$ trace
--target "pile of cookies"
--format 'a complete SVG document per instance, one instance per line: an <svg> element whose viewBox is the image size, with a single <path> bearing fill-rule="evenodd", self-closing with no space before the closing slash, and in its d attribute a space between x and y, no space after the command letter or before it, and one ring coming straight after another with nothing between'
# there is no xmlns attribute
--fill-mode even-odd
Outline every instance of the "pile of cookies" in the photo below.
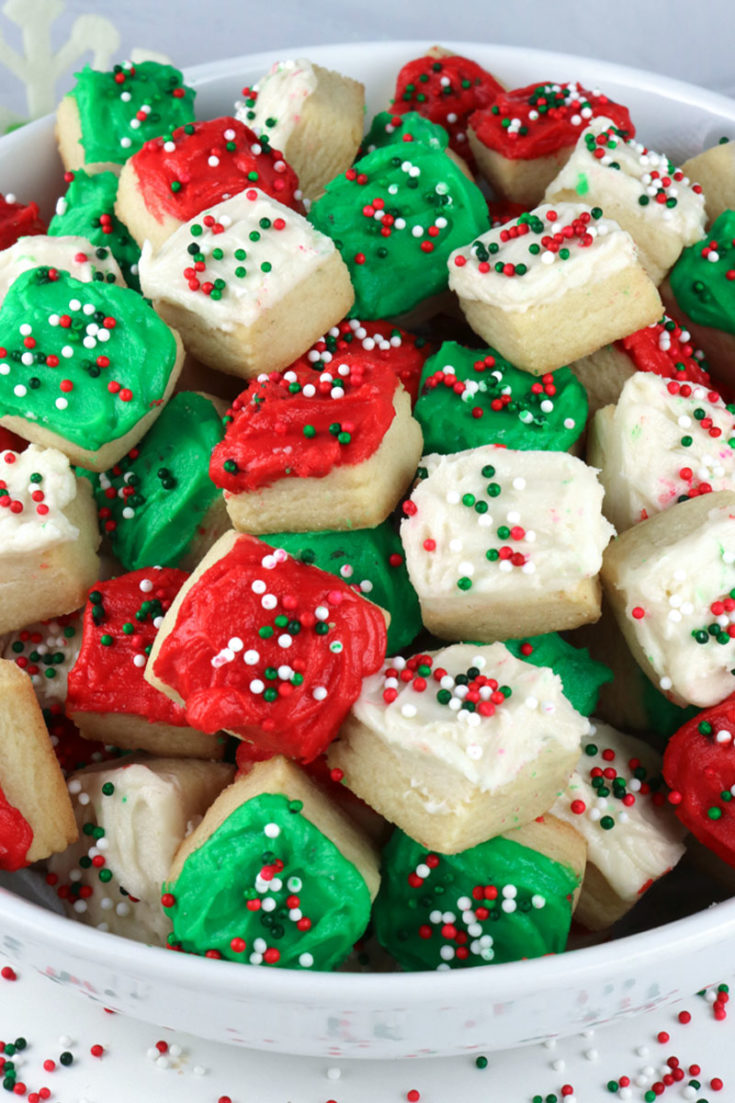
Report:
<svg viewBox="0 0 735 1103"><path fill-rule="evenodd" d="M363 133L363 85L302 58L277 63L220 119L195 119L195 94L175 68L151 61L83 72L58 109L57 136L68 185L47 228L34 202L4 197L0 211L0 867L11 872L37 862L73 919L156 946L256 965L333 970L370 934L402 969L451 969L564 951L573 917L585 931L605 931L683 856L686 829L734 865L735 707L735 407L730 404L735 166L724 144L680 168L639 141L627 107L573 81L509 89L475 62L435 47L397 74L394 98Z"/></svg>

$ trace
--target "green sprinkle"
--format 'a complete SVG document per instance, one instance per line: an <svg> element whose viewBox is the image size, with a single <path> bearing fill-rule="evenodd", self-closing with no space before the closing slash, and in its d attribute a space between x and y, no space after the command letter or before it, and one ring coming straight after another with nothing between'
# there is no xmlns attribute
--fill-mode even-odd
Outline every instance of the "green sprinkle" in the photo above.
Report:
<svg viewBox="0 0 735 1103"><path fill-rule="evenodd" d="M472 582L470 578L466 576L461 576L457 581L457 587L464 591L468 591L472 586Z"/></svg>
<svg viewBox="0 0 735 1103"><path fill-rule="evenodd" d="M110 782L107 782L103 784L101 791L103 795L107 796L111 796L115 792L115 788L114 784Z"/></svg>

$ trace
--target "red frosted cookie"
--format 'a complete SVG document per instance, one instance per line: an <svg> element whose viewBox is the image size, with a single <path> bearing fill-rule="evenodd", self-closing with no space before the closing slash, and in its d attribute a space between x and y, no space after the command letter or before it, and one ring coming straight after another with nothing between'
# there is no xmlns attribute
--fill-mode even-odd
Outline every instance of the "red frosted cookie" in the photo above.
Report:
<svg viewBox="0 0 735 1103"><path fill-rule="evenodd" d="M541 202L545 189L568 160L582 131L592 117L603 116L609 119L630 138L636 134L627 109L598 91L589 91L575 82L539 81L525 87L500 93L491 105L475 112L469 119L468 133L469 143L480 170L498 195L532 207Z"/></svg>
<svg viewBox="0 0 735 1103"><path fill-rule="evenodd" d="M417 400L424 363L434 350L426 339L406 331L386 321L362 321L355 318L348 318L333 327L293 364L293 368L310 367L320 371L329 370L330 363L338 357L348 352L359 352L360 348L369 354L369 359L388 363L411 397L412 407Z"/></svg>
<svg viewBox="0 0 735 1103"><path fill-rule="evenodd" d="M697 839L730 865L735 865L735 694L721 703L702 712L683 726L669 741L663 760L663 775L672 792L668 796L679 819Z"/></svg>
<svg viewBox="0 0 735 1103"><path fill-rule="evenodd" d="M336 734L348 710L360 692L363 677L378 670L387 647L384 612L354 592L346 583L316 568L304 564L250 536L231 532L218 541L182 588L166 616L146 669L146 681L186 707L187 721L199 730L213 732L223 729L270 752L308 762L323 751Z"/></svg>
<svg viewBox="0 0 735 1103"><path fill-rule="evenodd" d="M143 748L153 753L208 758L222 757L222 744L209 735L189 730L183 709L143 680L146 663L163 617L188 575L179 569L150 567L127 573L107 582L98 582L90 592L84 615L82 646L78 658L68 677L67 714L78 726L85 737L128 748Z"/></svg>
<svg viewBox="0 0 735 1103"><path fill-rule="evenodd" d="M46 234L48 225L41 219L38 204L32 201L26 205L17 201L14 195L9 193L4 196L0 195L0 250L6 249L13 245L20 237L41 234Z"/></svg>
<svg viewBox="0 0 735 1103"><path fill-rule="evenodd" d="M146 237L157 248L180 226L205 210L253 185L294 210L301 210L299 184L296 174L279 153L237 119L228 116L212 120L190 123L176 129L170 134L150 141L126 163L121 172L115 211L141 246Z"/></svg>
<svg viewBox="0 0 735 1103"><path fill-rule="evenodd" d="M287 531L293 532L373 527L385 520L409 485L421 455L422 439L418 424L410 415L410 401L389 362L359 348L342 354L320 372L318 363L261 376L244 390L228 412L225 439L213 450L210 468L211 480L225 491L226 504L235 529L253 534Z"/></svg>
<svg viewBox="0 0 735 1103"><path fill-rule="evenodd" d="M466 131L468 117L478 109L488 107L504 89L494 76L473 61L435 46L427 55L408 62L398 73L392 110L397 114L414 111L443 126L449 133L451 148L462 157L471 160Z"/></svg>

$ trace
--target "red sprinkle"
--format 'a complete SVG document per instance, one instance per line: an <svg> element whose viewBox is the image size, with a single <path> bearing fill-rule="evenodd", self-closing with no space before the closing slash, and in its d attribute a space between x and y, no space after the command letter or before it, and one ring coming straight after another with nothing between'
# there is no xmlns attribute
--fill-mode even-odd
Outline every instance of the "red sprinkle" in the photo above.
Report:
<svg viewBox="0 0 735 1103"><path fill-rule="evenodd" d="M0 976L4 979L9 981L13 981L17 980L17 975L13 969L9 966L4 966L0 971Z"/></svg>

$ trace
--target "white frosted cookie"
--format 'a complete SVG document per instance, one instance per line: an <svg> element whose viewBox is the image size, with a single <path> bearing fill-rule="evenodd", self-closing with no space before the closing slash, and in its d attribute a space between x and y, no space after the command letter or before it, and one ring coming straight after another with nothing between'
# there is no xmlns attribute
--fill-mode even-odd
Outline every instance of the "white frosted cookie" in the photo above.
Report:
<svg viewBox="0 0 735 1103"><path fill-rule="evenodd" d="M77 772L67 781L79 830L79 841L50 863L50 869L69 915L91 926L145 942L164 945L171 926L160 904L162 886L175 853L185 836L197 826L204 814L233 776L234 768L225 764L175 759L130 757L120 765L99 764Z"/></svg>
<svg viewBox="0 0 735 1103"><path fill-rule="evenodd" d="M632 237L614 221L603 216L602 210L577 203L544 204L510 222L487 231L449 256L449 287L456 293L468 322L480 336L516 366L537 375L554 370L659 319L664 309L655 287L640 263Z"/></svg>
<svg viewBox="0 0 735 1103"><path fill-rule="evenodd" d="M592 420L587 449L587 462L600 470L600 479L605 489L603 511L619 533L684 499L712 491L735 489L735 452L729 441L735 441L735 418L718 394L699 384L680 383L646 372L636 372L625 384L616 405L599 409Z"/></svg>
<svg viewBox="0 0 735 1103"><path fill-rule="evenodd" d="M569 160L546 189L545 202L553 204L582 201L592 206L601 206L608 218L613 219L632 236L638 248L641 262L655 285L659 284L678 258L683 248L700 240L706 228L703 189L697 184L692 185L688 176L664 155L648 148L635 139L626 139L623 132L608 118L600 116L593 119L580 136Z"/></svg>
<svg viewBox="0 0 735 1103"><path fill-rule="evenodd" d="M679 504L631 528L615 540L605 552L602 575L607 596L633 654L648 677L676 704L707 707L721 702L735 690L735 534L735 491L718 491Z"/></svg>
<svg viewBox="0 0 735 1103"><path fill-rule="evenodd" d="M364 680L362 692L328 753L329 765L343 771L345 784L417 842L441 853L457 853L528 822L548 810L570 775L580 752L580 740L589 730L588 720L577 712L563 694L561 678L549 668L533 666L515 658L500 642L490 646L459 644L408 659L388 658L381 672Z"/></svg>
<svg viewBox="0 0 735 1103"><path fill-rule="evenodd" d="M63 703L66 699L68 674L76 660L82 639L82 613L80 611L70 615L27 625L23 628L0 638L0 657L13 662L29 676L42 709Z"/></svg>
<svg viewBox="0 0 735 1103"><path fill-rule="evenodd" d="M660 777L661 757L647 744L595 719L588 739L584 740L579 762L566 788L551 808L552 815L570 824L587 842L587 866L575 918L590 930L606 929L629 910L652 883L675 866L685 851L682 841L685 831L661 793L649 784Z"/></svg>
<svg viewBox="0 0 735 1103"><path fill-rule="evenodd" d="M516 451L491 445L446 456L432 454L421 459L426 476L414 488L400 529L409 575L420 601L425 627L442 638L492 641L572 628L600 617L600 590L598 578L603 551L614 531L601 512L603 491L592 468L565 452Z"/></svg>
<svg viewBox="0 0 735 1103"><path fill-rule="evenodd" d="M315 199L322 193L325 184L350 166L355 158L362 137L364 118L364 86L357 81L312 63L304 58L276 61L252 89L245 89L245 99L236 104L236 117L281 153L297 173L301 189L306 199Z"/></svg>
<svg viewBox="0 0 735 1103"><path fill-rule="evenodd" d="M735 209L735 144L727 140L721 140L718 144L689 159L683 164L682 169L689 176L697 180L703 188L706 212L708 223L712 222L727 209Z"/></svg>
<svg viewBox="0 0 735 1103"><path fill-rule="evenodd" d="M0 304L14 280L24 272L37 267L46 267L65 270L74 278L83 282L96 281L126 286L118 264L110 249L95 246L85 238L77 236L53 236L35 235L20 238L10 247L0 252Z"/></svg>
<svg viewBox="0 0 735 1103"><path fill-rule="evenodd" d="M0 453L0 633L12 632L35 620L43 620L72 612L83 604L88 589L97 578L99 569L97 550L100 542L95 509L88 481L75 476L67 458L57 450L32 444L20 454L9 450Z"/></svg>
<svg viewBox="0 0 735 1103"><path fill-rule="evenodd" d="M355 300L348 270L331 239L313 228L306 219L253 186L199 215L175 231L155 253L149 243L145 243L139 266L141 288L162 318L179 329L187 351L213 368L246 378L287 366L327 329L341 320Z"/></svg>
<svg viewBox="0 0 735 1103"><path fill-rule="evenodd" d="M16 870L64 849L78 837L73 812L59 764L29 677L14 663L0 659L0 870Z"/></svg>

